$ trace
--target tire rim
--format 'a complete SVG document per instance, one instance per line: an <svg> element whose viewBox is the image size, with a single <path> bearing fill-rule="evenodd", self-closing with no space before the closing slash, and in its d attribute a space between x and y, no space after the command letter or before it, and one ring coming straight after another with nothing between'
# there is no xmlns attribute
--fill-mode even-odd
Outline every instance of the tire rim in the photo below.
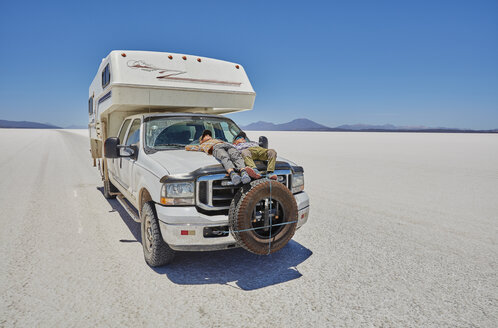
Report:
<svg viewBox="0 0 498 328"><path fill-rule="evenodd" d="M149 253L152 249L152 234L151 221L149 217L147 216L146 215L145 226L145 245L148 252L149 250Z"/></svg>
<svg viewBox="0 0 498 328"><path fill-rule="evenodd" d="M273 225L285 223L284 216L284 212L283 207L279 201L275 199L266 198L261 200L257 203L253 209L252 213L251 222L251 226L254 232L259 238L266 239L273 237L279 233L286 225L271 226Z"/></svg>

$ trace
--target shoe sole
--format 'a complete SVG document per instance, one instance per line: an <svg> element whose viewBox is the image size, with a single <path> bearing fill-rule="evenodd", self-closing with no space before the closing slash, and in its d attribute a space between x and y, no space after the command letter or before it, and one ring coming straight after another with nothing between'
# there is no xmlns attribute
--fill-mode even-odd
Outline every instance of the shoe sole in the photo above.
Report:
<svg viewBox="0 0 498 328"><path fill-rule="evenodd" d="M261 175L257 174L252 168L248 167L245 168L245 169L249 176L254 179L260 179L261 177Z"/></svg>

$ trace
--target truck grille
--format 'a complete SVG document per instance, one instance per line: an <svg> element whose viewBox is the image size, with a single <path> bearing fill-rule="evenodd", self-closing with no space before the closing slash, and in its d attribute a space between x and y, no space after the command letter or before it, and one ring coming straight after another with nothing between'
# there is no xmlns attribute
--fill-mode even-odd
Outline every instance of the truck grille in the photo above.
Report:
<svg viewBox="0 0 498 328"><path fill-rule="evenodd" d="M240 187L241 186L233 186L229 178L226 174L214 174L212 175L208 175L198 178L196 184L196 203L199 208L209 211L217 211L229 209L231 201ZM290 186L291 170L276 170L275 173L278 177L278 181L282 183L289 188Z"/></svg>

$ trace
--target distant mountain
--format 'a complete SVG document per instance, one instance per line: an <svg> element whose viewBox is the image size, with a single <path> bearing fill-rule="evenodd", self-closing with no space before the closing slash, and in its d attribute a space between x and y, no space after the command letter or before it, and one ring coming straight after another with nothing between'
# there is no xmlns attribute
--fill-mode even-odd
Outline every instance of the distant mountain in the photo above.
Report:
<svg viewBox="0 0 498 328"><path fill-rule="evenodd" d="M243 130L262 131L353 131L376 132L443 132L466 133L497 133L498 129L490 130L479 130L461 129L441 127L432 128L423 126L396 126L391 124L377 125L360 124L342 125L335 127L329 127L304 118L300 118L287 123L280 124L276 124L268 122L260 121L241 127Z"/></svg>
<svg viewBox="0 0 498 328"><path fill-rule="evenodd" d="M0 120L0 128L13 128L34 129L60 129L61 127L45 123L41 123L25 121L14 121Z"/></svg>
<svg viewBox="0 0 498 328"><path fill-rule="evenodd" d="M330 129L329 127L322 125L308 119L300 118L302 119L296 119L290 122L282 124L280 124L277 126L279 130L288 131L297 131L301 130L314 131L326 131Z"/></svg>
<svg viewBox="0 0 498 328"><path fill-rule="evenodd" d="M276 125L273 123L266 122L262 121L258 121L250 124L246 126L241 126L241 128L245 130L264 131L269 131L276 130Z"/></svg>
<svg viewBox="0 0 498 328"><path fill-rule="evenodd" d="M328 127L317 123L308 119L300 118L302 119L296 119L290 122L281 124L277 124L261 121L260 121L241 127L245 130L274 131L327 131L332 129Z"/></svg>
<svg viewBox="0 0 498 328"><path fill-rule="evenodd" d="M353 125L342 125L335 128L339 129L351 131L357 131L373 129L391 130L395 130L399 128L391 124L379 125L373 125L359 124L355 124Z"/></svg>
<svg viewBox="0 0 498 328"><path fill-rule="evenodd" d="M64 129L88 129L88 126L80 125L71 125L64 127Z"/></svg>

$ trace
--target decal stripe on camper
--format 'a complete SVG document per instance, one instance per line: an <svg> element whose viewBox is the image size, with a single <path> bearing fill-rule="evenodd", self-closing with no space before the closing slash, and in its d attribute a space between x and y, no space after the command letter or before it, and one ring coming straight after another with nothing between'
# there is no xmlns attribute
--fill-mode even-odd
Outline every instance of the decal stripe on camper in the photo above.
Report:
<svg viewBox="0 0 498 328"><path fill-rule="evenodd" d="M99 99L98 103L99 105L106 100L110 98L111 98L111 91L109 91L109 92Z"/></svg>

